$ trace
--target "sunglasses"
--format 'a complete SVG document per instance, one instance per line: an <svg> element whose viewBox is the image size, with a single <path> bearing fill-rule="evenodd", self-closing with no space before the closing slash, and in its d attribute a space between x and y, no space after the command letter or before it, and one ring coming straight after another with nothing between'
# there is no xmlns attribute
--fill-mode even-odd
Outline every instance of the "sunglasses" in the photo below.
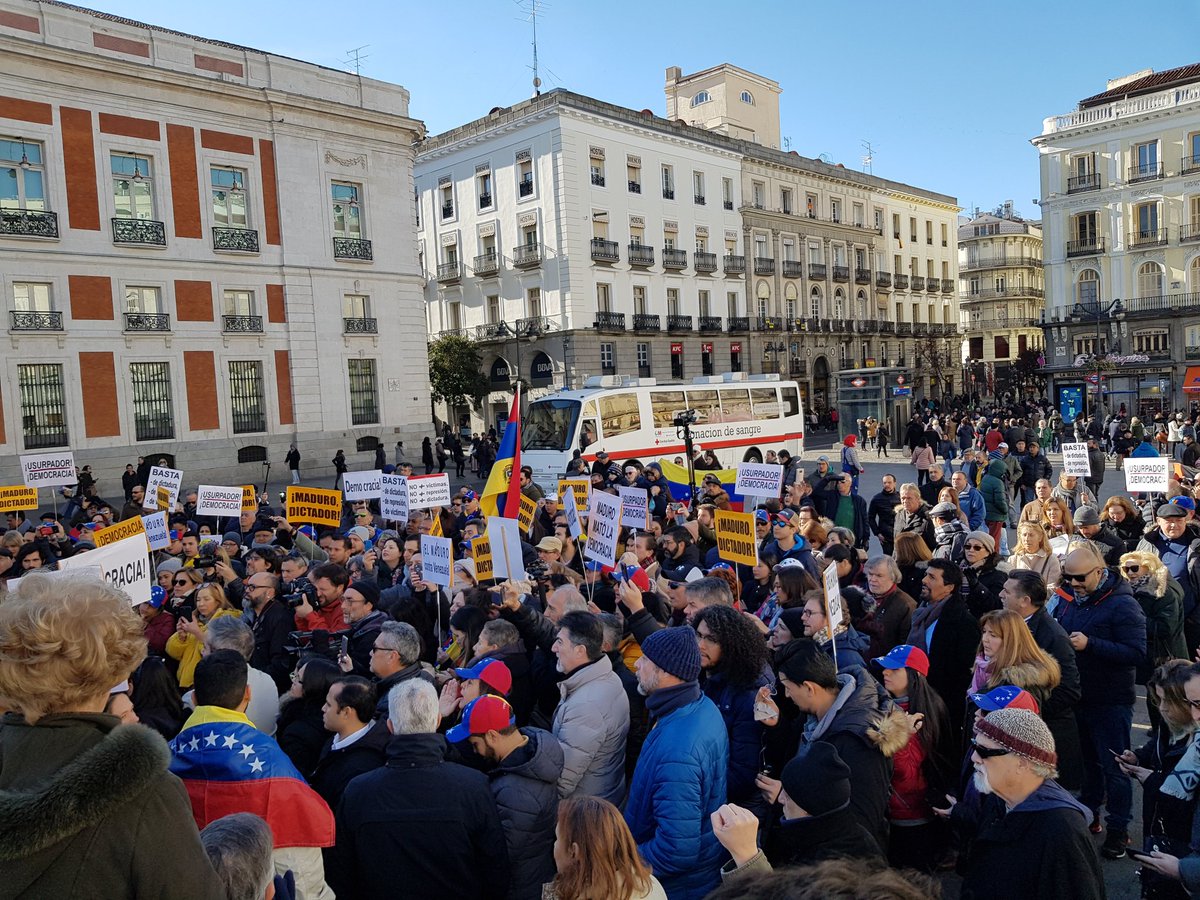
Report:
<svg viewBox="0 0 1200 900"><path fill-rule="evenodd" d="M668 581L667 583L669 588L673 590L679 588L685 584L684 582Z"/></svg>
<svg viewBox="0 0 1200 900"><path fill-rule="evenodd" d="M1122 571L1128 574L1135 574L1141 571L1141 565L1127 565L1122 567Z"/></svg>
<svg viewBox="0 0 1200 900"><path fill-rule="evenodd" d="M1001 747L997 748L985 747L981 745L976 741L972 739L971 746L974 752L982 759L988 759L1007 755L1011 753L1009 749Z"/></svg>
<svg viewBox="0 0 1200 900"><path fill-rule="evenodd" d="M967 543L964 545L964 549L969 550L987 550L986 546L976 543Z"/></svg>
<svg viewBox="0 0 1200 900"><path fill-rule="evenodd" d="M191 583L189 579L183 578L185 579L175 579L173 582L174 585L187 585Z"/></svg>
<svg viewBox="0 0 1200 900"><path fill-rule="evenodd" d="M1062 574L1066 580L1074 582L1083 582L1096 570L1095 569L1082 573L1070 573L1063 571Z"/></svg>

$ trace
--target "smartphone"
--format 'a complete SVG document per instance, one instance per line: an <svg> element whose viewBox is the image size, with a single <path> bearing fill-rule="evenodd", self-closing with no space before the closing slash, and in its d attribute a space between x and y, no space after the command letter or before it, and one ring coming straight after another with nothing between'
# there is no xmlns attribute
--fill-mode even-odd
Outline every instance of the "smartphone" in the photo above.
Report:
<svg viewBox="0 0 1200 900"><path fill-rule="evenodd" d="M340 657L344 657L348 656L348 637L342 636L340 640Z"/></svg>
<svg viewBox="0 0 1200 900"><path fill-rule="evenodd" d="M493 605L498 606L502 605L503 601L503 589L490 589L488 592Z"/></svg>
<svg viewBox="0 0 1200 900"><path fill-rule="evenodd" d="M43 525L38 528L38 534L42 536L50 536L54 534L54 529L50 526Z"/></svg>

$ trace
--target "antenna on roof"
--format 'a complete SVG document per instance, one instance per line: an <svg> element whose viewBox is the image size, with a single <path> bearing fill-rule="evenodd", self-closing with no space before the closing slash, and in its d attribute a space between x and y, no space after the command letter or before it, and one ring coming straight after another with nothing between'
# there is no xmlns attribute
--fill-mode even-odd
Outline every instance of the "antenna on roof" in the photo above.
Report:
<svg viewBox="0 0 1200 900"><path fill-rule="evenodd" d="M870 141L863 139L860 143L865 151L865 155L861 158L865 173L873 175L873 160L874 154L873 147Z"/></svg>
<svg viewBox="0 0 1200 900"><path fill-rule="evenodd" d="M826 153L822 153L818 156L818 160L826 164L832 164L832 157Z"/></svg>
<svg viewBox="0 0 1200 900"><path fill-rule="evenodd" d="M784 151L790 151L791 147L791 141L790 137L784 136L783 141Z"/></svg>
<svg viewBox="0 0 1200 900"><path fill-rule="evenodd" d="M361 77L361 62L370 56L360 52L371 45L364 45L347 51L347 59L342 60L342 64L352 67L355 75Z"/></svg>
<svg viewBox="0 0 1200 900"><path fill-rule="evenodd" d="M542 83L539 72L537 32L537 18L540 10L544 11L546 5L540 0L515 0L519 8L528 13L532 28L532 40L533 60L531 68L533 72L533 77L532 81L535 97L540 96L540 90Z"/></svg>

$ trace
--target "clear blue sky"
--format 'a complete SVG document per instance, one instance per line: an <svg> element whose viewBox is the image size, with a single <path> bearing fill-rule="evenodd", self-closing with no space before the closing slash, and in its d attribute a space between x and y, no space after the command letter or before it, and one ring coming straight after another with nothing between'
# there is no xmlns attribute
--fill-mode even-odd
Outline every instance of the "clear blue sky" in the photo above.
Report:
<svg viewBox="0 0 1200 900"><path fill-rule="evenodd" d="M1037 155L1027 140L1040 133L1042 118L1072 110L1079 99L1104 90L1106 80L1146 68L1161 70L1200 61L1200 4L1195 0L1162 0L1142 5L1102 0L1081 6L1047 0L1020 0L986 5L950 0L924 0L916 4L862 0L858 3L760 2L752 5L711 0L680 2L548 0L537 26L543 90L560 87L633 108L665 112L664 70L676 64L686 73L728 61L780 82L782 131L799 154L826 154L850 168L862 169L863 139L873 143L875 174L956 196L960 206L988 208L1012 198L1018 211L1032 218L1039 189ZM310 0L207 0L203 3L107 0L104 12L344 69L349 50L365 44L362 74L403 85L412 93L411 112L435 134L531 95L531 31L525 7L512 0L447 0L423 4L368 0L344 6Z"/></svg>

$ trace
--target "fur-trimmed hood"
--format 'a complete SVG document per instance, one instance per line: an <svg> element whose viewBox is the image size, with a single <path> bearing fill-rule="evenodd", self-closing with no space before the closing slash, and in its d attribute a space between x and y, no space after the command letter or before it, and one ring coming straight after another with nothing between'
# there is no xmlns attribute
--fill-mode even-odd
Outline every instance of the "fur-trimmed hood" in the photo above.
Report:
<svg viewBox="0 0 1200 900"><path fill-rule="evenodd" d="M1048 692L1058 685L1061 678L1061 673L1056 673L1045 667L1029 663L1010 666L1000 670L990 681L996 685L1010 685L1027 690L1042 689Z"/></svg>

